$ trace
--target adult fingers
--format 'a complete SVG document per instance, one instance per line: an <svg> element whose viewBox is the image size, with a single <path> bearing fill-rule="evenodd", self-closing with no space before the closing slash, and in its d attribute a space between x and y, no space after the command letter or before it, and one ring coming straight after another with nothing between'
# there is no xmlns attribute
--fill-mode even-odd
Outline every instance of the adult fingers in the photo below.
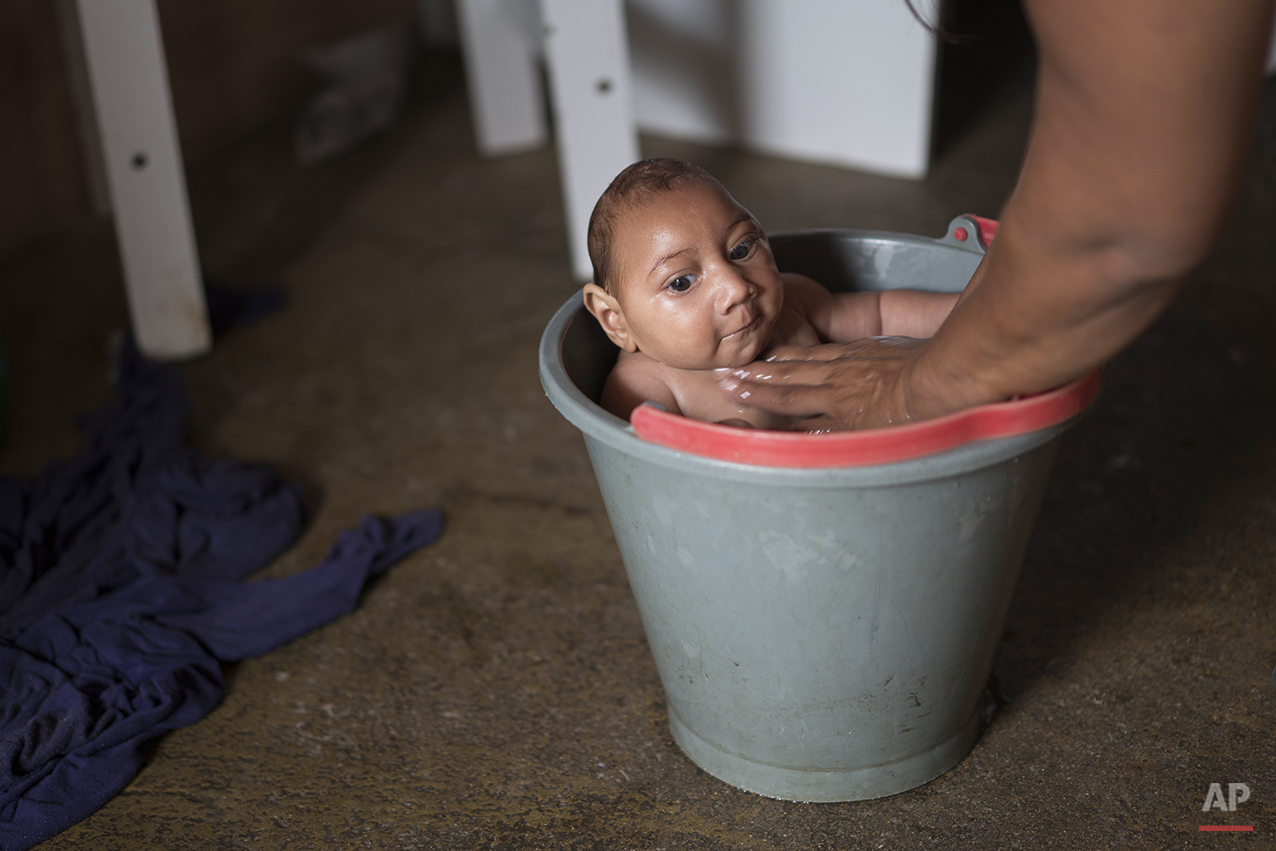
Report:
<svg viewBox="0 0 1276 851"><path fill-rule="evenodd" d="M913 338L896 336L880 336L860 339L849 343L827 344L812 346L785 345L772 347L765 352L761 363L800 362L829 362L849 357L872 359L890 359L906 356L908 350L922 342Z"/></svg>
<svg viewBox="0 0 1276 851"><path fill-rule="evenodd" d="M854 344L825 344L813 346L803 346L789 345L772 347L765 352L762 360L755 363L803 362L826 362L841 359L854 351Z"/></svg>
<svg viewBox="0 0 1276 851"><path fill-rule="evenodd" d="M837 423L836 428L851 428L868 407L874 406L885 384L891 384L896 362L846 357L833 361L802 361L757 364L728 372L718 380L724 393L738 404L757 408L791 418L807 418L826 417Z"/></svg>
<svg viewBox="0 0 1276 851"><path fill-rule="evenodd" d="M718 379L722 391L736 403L807 421L800 424L816 430L850 429L902 423L910 420L905 385L909 362L921 352L924 342L899 338L873 338L839 346L842 355L832 360L782 360L756 362L745 367L720 372Z"/></svg>
<svg viewBox="0 0 1276 851"><path fill-rule="evenodd" d="M822 381L819 369L823 364L801 364L817 368L813 370L800 370L811 373L809 379L803 380L788 370L766 369L770 365L761 364L764 369L752 374L747 370L733 370L717 378L723 392L737 404L758 408L788 417L804 417L820 415L827 404L829 389Z"/></svg>

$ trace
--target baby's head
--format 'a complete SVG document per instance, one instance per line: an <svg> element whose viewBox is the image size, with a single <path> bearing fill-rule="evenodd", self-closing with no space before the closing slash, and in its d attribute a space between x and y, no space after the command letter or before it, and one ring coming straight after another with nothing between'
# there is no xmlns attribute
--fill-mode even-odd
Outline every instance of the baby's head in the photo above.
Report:
<svg viewBox="0 0 1276 851"><path fill-rule="evenodd" d="M589 225L588 245L596 279L583 290L585 304L615 344L629 352L640 351L665 364L688 370L740 366L751 362L766 348L784 300L781 280L764 233L755 219L706 171L690 163L669 159L650 159L633 164L617 176L595 206Z"/></svg>

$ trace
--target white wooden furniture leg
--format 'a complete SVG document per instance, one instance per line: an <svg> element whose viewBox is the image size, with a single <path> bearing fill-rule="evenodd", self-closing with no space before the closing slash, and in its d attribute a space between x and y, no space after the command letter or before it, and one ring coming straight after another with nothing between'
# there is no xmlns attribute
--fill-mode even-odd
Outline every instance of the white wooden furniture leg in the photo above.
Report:
<svg viewBox="0 0 1276 851"><path fill-rule="evenodd" d="M500 155L539 147L548 140L538 61L538 40L535 0L458 0L458 22L466 70L468 91L479 150L486 155Z"/></svg>
<svg viewBox="0 0 1276 851"><path fill-rule="evenodd" d="M135 336L142 353L156 359L179 359L203 353L211 348L211 336L197 256L157 14L154 0L77 0L93 99L96 111Z"/></svg>
<svg viewBox="0 0 1276 851"><path fill-rule="evenodd" d="M540 0L545 31L545 49L553 109L573 271L582 282L593 277L586 244L587 223L595 203L615 175L640 156L633 110L628 44L621 0Z"/></svg>

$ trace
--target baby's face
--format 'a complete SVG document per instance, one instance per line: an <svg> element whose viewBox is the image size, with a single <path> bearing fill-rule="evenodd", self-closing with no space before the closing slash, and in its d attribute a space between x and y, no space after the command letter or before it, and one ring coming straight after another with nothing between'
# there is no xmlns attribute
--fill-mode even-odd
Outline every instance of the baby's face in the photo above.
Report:
<svg viewBox="0 0 1276 851"><path fill-rule="evenodd" d="M705 369L742 366L755 360L768 344L783 303L783 285L765 235L752 215L721 190L692 182L671 191L659 193L619 216L612 254L617 283L616 296L633 341L644 354L670 366L687 369Z"/></svg>

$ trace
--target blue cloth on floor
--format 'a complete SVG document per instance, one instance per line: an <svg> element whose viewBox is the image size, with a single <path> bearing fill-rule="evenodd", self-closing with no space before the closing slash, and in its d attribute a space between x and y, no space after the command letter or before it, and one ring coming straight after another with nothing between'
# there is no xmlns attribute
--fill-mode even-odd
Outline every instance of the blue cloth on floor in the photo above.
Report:
<svg viewBox="0 0 1276 851"><path fill-rule="evenodd" d="M199 720L216 706L224 692L220 664L261 654L354 609L366 580L439 535L443 516L437 508L389 519L366 517L358 528L342 534L322 564L283 579L243 581L286 549L301 531L303 513L299 492L262 466L204 459L183 443L188 409L177 374L169 367L148 363L128 344L119 358L118 397L85 420L88 442L78 457L31 480L0 479L0 804L0 849L25 849L83 819L121 790L138 771L150 745L163 733Z"/></svg>

